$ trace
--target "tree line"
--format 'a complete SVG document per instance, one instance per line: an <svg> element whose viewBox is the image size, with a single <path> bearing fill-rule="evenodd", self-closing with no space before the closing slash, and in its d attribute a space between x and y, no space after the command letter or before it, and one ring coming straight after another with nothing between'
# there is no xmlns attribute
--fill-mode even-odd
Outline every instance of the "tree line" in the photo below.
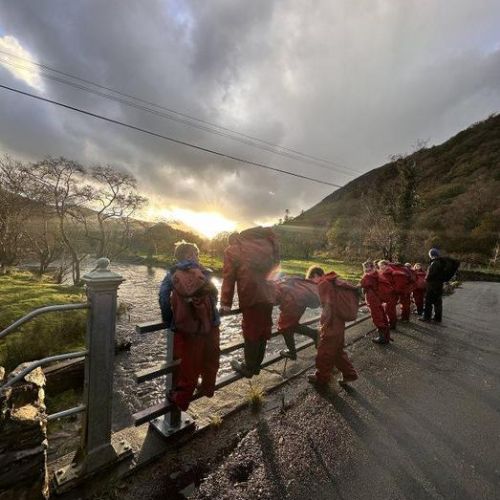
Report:
<svg viewBox="0 0 500 500"><path fill-rule="evenodd" d="M30 259L38 263L38 272L43 275L53 263L57 263L56 279L60 282L66 272L70 272L74 283L80 283L81 273L80 269L81 263L88 255L117 257L128 248L134 235L134 214L148 201L137 192L136 179L131 175L110 166L95 166L87 168L75 161L61 157L55 158L49 157L34 163L25 163L4 155L0 160L0 272L4 272L9 267Z"/></svg>

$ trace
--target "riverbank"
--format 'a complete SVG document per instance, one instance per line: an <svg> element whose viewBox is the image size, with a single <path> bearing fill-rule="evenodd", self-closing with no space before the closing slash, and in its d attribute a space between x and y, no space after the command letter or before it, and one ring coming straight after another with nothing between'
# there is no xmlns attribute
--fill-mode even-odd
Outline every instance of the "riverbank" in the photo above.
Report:
<svg viewBox="0 0 500 500"><path fill-rule="evenodd" d="M314 265L323 267L326 272L335 271L345 279L354 282L358 282L362 274L361 263L351 263L343 261L321 257L313 259L281 259L280 270L283 274L290 275L304 275L309 268ZM137 256L121 257L119 262L127 264L147 265L157 267L170 268L175 262L172 256L162 255L155 255L151 257L136 255ZM223 262L221 257L204 254L200 254L200 261L202 265L212 270L216 276L222 276Z"/></svg>
<svg viewBox="0 0 500 500"><path fill-rule="evenodd" d="M64 313L52 313L40 316L20 327L18 331L9 335L0 342L0 366L4 366L8 372L23 362L41 358L51 354L57 354L84 348L86 311L72 311ZM81 302L86 300L83 289L77 287L58 285L52 282L47 278L39 278L28 272L13 271L9 274L0 276L0 330L6 327L34 309L45 306Z"/></svg>

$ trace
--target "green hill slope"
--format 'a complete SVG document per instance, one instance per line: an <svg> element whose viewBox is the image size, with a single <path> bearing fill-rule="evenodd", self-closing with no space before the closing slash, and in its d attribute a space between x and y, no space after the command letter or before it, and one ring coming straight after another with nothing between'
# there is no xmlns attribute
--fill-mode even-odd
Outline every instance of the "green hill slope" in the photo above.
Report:
<svg viewBox="0 0 500 500"><path fill-rule="evenodd" d="M485 121L474 124L440 145L420 150L408 158L416 163L418 204L411 228L412 237L420 242L422 248L431 245L438 245L449 252L461 255L466 260L485 262L492 256L500 231L500 116L492 116ZM390 162L357 178L328 196L319 203L296 218L290 224L297 227L321 227L325 233L332 227L342 229L348 247L360 257L372 254L377 251L358 234L367 228L363 226L365 212L377 198L382 190L397 189L398 171L395 162ZM344 250L338 246L333 248L330 240L330 250L341 255ZM418 253L411 257L418 257L424 253Z"/></svg>

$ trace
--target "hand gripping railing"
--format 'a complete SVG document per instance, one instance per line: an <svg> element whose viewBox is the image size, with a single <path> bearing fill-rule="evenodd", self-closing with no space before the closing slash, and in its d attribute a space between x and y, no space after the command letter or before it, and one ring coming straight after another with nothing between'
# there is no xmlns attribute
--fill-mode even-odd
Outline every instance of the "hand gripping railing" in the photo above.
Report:
<svg viewBox="0 0 500 500"><path fill-rule="evenodd" d="M157 418L170 412L175 412L176 409L167 400L135 413L132 417L135 425L137 426ZM136 373L136 381L139 383L156 378L163 375L170 374L174 371L175 367L179 365L180 359L167 361L167 363L145 370ZM165 323L161 322L150 322L137 325L135 330L139 333L147 333L166 329ZM235 372L218 379L215 386L216 391L244 377L240 373ZM221 355L226 355L244 347L244 342L238 342L222 348L220 351ZM266 358L261 365L264 368L277 362L285 358L280 354L274 354ZM295 347L298 352L314 345L314 341L310 340L299 344ZM350 328L367 320L370 316L366 315L346 325L346 329ZM318 316L300 324L300 326L306 326L318 323L320 316ZM174 333L169 330L167 331L168 337L167 356L169 347L174 346L172 341ZM235 315L241 312L240 310L234 310L224 316ZM271 337L281 336L281 332L277 331L273 331ZM171 381L167 381L167 392L171 387ZM192 401L200 398L200 395L194 394ZM365 306L364 301L359 307Z"/></svg>

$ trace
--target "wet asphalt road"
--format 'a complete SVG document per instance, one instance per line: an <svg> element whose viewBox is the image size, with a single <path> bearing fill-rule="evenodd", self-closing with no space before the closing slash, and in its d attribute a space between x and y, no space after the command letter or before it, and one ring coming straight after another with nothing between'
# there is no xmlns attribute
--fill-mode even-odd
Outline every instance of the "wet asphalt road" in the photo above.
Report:
<svg viewBox="0 0 500 500"><path fill-rule="evenodd" d="M353 359L361 378L352 389L344 390L335 385L322 395L307 387L300 401L284 412L262 418L258 426L248 433L226 460L208 475L194 497L206 499L333 499L490 499L500 499L500 283L467 283L453 295L445 299L443 325L413 323L399 327L389 348L377 347L367 337L354 345Z"/></svg>

